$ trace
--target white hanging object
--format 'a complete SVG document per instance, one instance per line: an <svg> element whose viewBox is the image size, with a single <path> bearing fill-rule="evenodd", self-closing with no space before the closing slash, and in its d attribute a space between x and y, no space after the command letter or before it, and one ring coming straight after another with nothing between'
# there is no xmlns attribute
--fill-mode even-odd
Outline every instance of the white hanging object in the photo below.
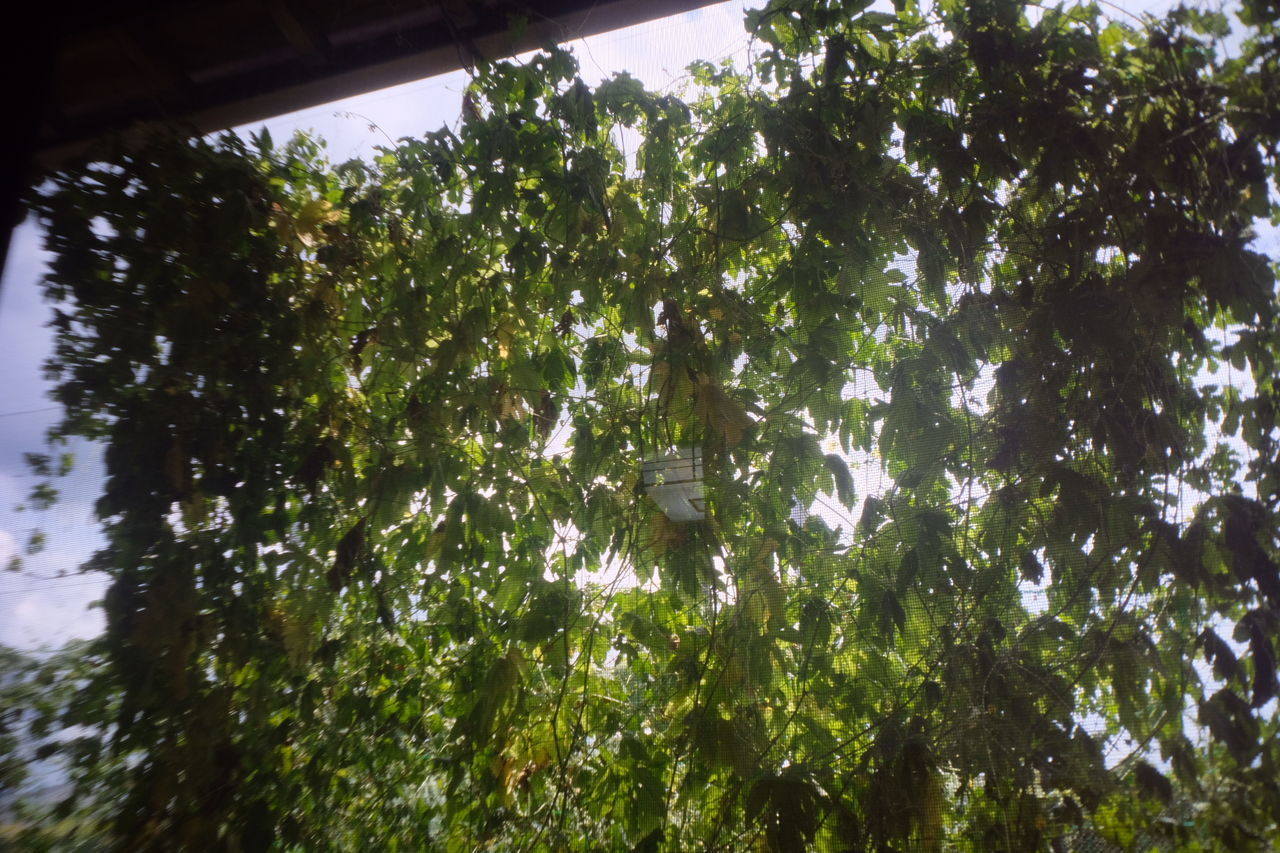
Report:
<svg viewBox="0 0 1280 853"><path fill-rule="evenodd" d="M653 499L671 520L683 522L701 520L706 517L701 448L678 448L672 453L652 457L644 462L643 471L647 494Z"/></svg>

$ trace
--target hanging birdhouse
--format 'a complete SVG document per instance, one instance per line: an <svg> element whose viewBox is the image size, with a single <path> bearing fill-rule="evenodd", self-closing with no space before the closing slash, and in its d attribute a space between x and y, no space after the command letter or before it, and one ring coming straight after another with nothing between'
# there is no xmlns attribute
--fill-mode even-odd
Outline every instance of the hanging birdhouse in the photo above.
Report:
<svg viewBox="0 0 1280 853"><path fill-rule="evenodd" d="M647 493L671 520L682 522L701 520L705 518L705 499L701 448L680 448L673 452L646 460L643 466L644 482Z"/></svg>

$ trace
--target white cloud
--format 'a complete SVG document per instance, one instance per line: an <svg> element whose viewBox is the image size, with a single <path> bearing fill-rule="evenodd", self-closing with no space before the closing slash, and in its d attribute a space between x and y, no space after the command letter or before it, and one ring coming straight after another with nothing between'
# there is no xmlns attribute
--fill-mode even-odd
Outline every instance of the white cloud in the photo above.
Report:
<svg viewBox="0 0 1280 853"><path fill-rule="evenodd" d="M0 579L0 644L27 649L58 646L72 639L92 637L101 632L104 626L102 611L89 608L92 603L101 599L107 584L106 576L97 573L86 575L75 574L60 578L34 572L17 575L6 572ZM39 563L47 567L56 564L74 568L81 561L78 554L62 551L53 551L40 555ZM0 532L0 539L9 538L7 533Z"/></svg>

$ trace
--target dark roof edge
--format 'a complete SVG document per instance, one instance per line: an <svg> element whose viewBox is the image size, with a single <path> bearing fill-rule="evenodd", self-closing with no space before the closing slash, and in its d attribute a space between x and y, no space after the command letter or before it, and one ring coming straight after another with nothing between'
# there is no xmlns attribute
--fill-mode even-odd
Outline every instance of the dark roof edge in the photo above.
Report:
<svg viewBox="0 0 1280 853"><path fill-rule="evenodd" d="M99 140L116 136L126 143L144 136L149 128L162 124L188 128L194 134L206 134L271 118L275 116L453 71L463 66L468 53L494 61L540 47L550 42L561 43L712 5L715 0L600 0L551 17L528 21L520 33L513 32L505 21L480 30L462 33L460 39L388 59L326 74L323 68L313 77L238 96L234 89L211 98L213 102L192 107L186 112L160 119L134 117L126 124L106 128L100 133L41 146L35 154L36 165L50 169L88 150Z"/></svg>

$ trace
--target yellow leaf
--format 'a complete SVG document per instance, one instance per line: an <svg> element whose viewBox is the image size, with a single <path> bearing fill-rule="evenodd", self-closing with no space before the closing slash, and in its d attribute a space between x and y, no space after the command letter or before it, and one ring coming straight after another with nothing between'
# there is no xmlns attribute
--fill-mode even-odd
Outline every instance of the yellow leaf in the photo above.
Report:
<svg viewBox="0 0 1280 853"><path fill-rule="evenodd" d="M701 378L698 384L695 407L697 413L710 432L722 435L727 445L733 447L740 443L745 433L754 423L741 404L728 395L718 384L708 378Z"/></svg>
<svg viewBox="0 0 1280 853"><path fill-rule="evenodd" d="M312 247L318 242L323 225L336 221L340 216L340 212L333 209L331 204L325 199L314 199L304 204L294 220L294 231L305 246Z"/></svg>
<svg viewBox="0 0 1280 853"><path fill-rule="evenodd" d="M942 848L943 833L942 820L944 808L944 794L939 773L931 768L927 772L924 789L921 793L920 828L921 841L920 850L924 853L939 853Z"/></svg>
<svg viewBox="0 0 1280 853"><path fill-rule="evenodd" d="M286 617L283 621L282 639L290 665L296 670L302 669L306 664L310 654L310 637L305 627L300 620Z"/></svg>
<svg viewBox="0 0 1280 853"><path fill-rule="evenodd" d="M747 618L762 630L771 625L781 625L785 619L786 594L774 570L773 555L780 543L771 538L766 538L753 552L739 582L739 599L743 604Z"/></svg>
<svg viewBox="0 0 1280 853"><path fill-rule="evenodd" d="M660 555L664 554L670 550L679 547L685 539L685 531L681 525L671 523L663 512L659 511L652 514L650 518L650 532L649 545Z"/></svg>
<svg viewBox="0 0 1280 853"><path fill-rule="evenodd" d="M503 359L509 359L512 346L517 329L516 322L510 318L500 323L497 329L497 340L499 356Z"/></svg>
<svg viewBox="0 0 1280 853"><path fill-rule="evenodd" d="M523 412L522 399L510 391L505 391L498 395L496 410L496 414L499 420L506 420L521 417Z"/></svg>

